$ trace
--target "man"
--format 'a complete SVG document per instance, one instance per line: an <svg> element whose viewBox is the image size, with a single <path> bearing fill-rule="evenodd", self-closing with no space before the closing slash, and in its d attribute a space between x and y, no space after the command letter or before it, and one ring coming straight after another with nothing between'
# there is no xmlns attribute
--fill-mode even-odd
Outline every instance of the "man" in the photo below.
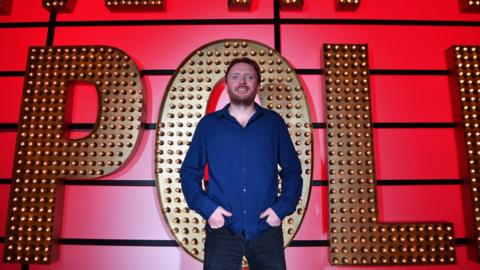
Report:
<svg viewBox="0 0 480 270"><path fill-rule="evenodd" d="M261 74L258 64L249 58L233 59L226 71L225 82L230 101L224 108L200 119L180 172L182 188L189 207L197 212L207 220L206 233L204 269L210 270L223 269L233 270L241 269L242 257L246 256L251 270L286 269L285 263L281 223L283 218L292 213L296 208L302 190L301 166L284 121L278 114L273 111L263 108L254 102L260 87ZM202 190L201 183L206 165L208 165L208 185L207 192ZM278 173L277 164L281 165L282 193L278 198Z"/></svg>

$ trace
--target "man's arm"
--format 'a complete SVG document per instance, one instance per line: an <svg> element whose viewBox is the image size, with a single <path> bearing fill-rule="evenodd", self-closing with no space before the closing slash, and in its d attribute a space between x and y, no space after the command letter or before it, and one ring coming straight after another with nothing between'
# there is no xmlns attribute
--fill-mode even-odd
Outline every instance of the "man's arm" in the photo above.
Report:
<svg viewBox="0 0 480 270"><path fill-rule="evenodd" d="M279 116L277 128L279 138L278 143L278 159L281 167L280 176L282 180L282 192L276 203L271 207L277 216L282 220L288 215L294 212L300 198L302 190L303 181L301 177L301 164L288 132L288 128L282 118Z"/></svg>
<svg viewBox="0 0 480 270"><path fill-rule="evenodd" d="M190 208L200 214L204 219L208 220L211 215L217 207L218 205L212 201L201 187L201 183L204 176L204 170L207 162L206 141L206 132L205 119L202 119L198 124L193 137L188 151L180 169L180 174L182 189L188 205Z"/></svg>

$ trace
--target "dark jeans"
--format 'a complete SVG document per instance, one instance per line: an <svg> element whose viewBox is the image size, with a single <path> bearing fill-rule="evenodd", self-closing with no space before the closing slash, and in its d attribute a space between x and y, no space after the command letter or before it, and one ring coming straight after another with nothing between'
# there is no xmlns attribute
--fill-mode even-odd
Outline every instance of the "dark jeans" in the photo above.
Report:
<svg viewBox="0 0 480 270"><path fill-rule="evenodd" d="M281 226L277 227L270 227L258 237L252 240L246 240L242 234L238 235L234 235L228 228L223 227L219 229L212 229L207 225L206 232L204 270L218 270L222 269L229 270L240 270L242 263L242 257L245 256L248 262L250 270L286 270L282 230Z"/></svg>

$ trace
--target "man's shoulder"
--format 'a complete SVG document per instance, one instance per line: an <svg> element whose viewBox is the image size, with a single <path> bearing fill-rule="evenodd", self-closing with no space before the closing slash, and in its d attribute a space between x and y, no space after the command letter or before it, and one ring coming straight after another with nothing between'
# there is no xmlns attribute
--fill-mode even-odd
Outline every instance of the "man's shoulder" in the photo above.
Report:
<svg viewBox="0 0 480 270"><path fill-rule="evenodd" d="M206 115L201 118L198 124L198 125L205 126L209 125L216 121L220 116L221 111L214 111L216 112L211 112L206 114Z"/></svg>

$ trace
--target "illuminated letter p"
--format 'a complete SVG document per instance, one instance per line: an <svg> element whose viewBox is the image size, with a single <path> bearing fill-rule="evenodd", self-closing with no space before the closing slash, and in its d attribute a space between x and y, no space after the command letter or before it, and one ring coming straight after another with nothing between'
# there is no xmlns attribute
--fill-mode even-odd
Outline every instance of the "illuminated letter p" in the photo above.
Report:
<svg viewBox="0 0 480 270"><path fill-rule="evenodd" d="M103 46L86 46L82 47L35 47L30 50L24 84L21 114L18 128L6 234L4 257L5 262L38 263L48 264L58 258L58 247L55 243L61 232L61 218L63 206L63 180L67 178L88 178L104 176L118 169L127 159L133 150L139 135L142 118L142 85L136 65L127 54L117 49ZM65 106L67 83L84 80L95 85L99 96L98 117L92 132L84 138L77 140L68 140L63 138Z"/></svg>

